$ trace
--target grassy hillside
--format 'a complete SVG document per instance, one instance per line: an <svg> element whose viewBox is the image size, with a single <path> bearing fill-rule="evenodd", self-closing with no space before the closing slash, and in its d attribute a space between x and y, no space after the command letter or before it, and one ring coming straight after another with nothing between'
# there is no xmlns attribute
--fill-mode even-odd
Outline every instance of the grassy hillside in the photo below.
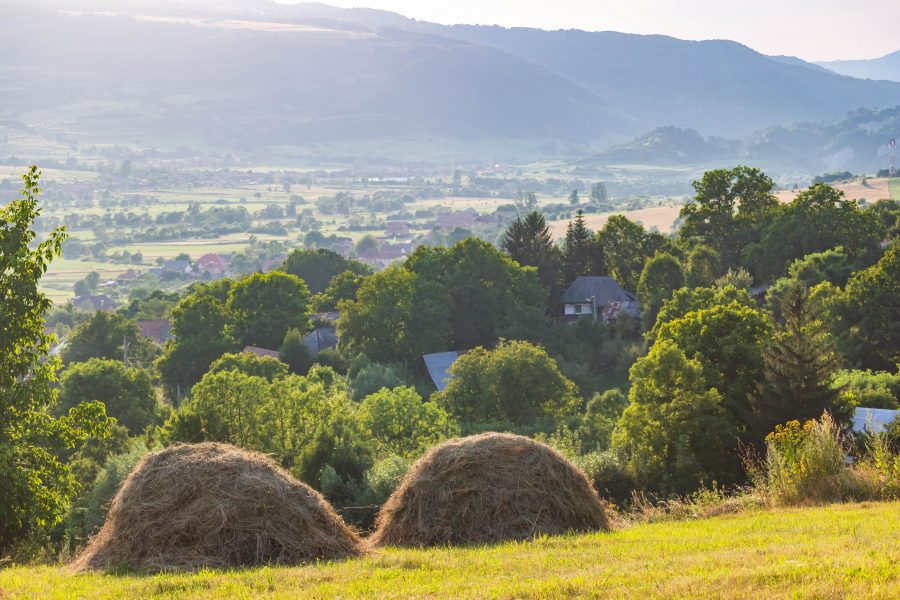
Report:
<svg viewBox="0 0 900 600"><path fill-rule="evenodd" d="M146 576L73 575L59 567L14 567L0 571L0 597L99 598L202 598L375 597L379 598L438 597L546 598L551 597L703 597L892 598L900 587L900 503L886 503L749 513L712 519L639 525L607 534L542 539L534 542L473 549L385 550L359 560L295 568L266 568L246 571Z"/></svg>

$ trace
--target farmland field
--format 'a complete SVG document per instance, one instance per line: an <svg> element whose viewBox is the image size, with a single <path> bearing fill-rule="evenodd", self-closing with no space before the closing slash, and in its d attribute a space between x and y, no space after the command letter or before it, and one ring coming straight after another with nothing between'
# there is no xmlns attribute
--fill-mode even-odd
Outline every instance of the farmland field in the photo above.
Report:
<svg viewBox="0 0 900 600"><path fill-rule="evenodd" d="M531 542L462 549L380 550L362 559L300 567L272 567L224 572L206 570L196 574L126 575L73 575L62 567L11 567L0 571L0 596L18 598L334 598L416 598L693 597L750 598L896 598L900 583L900 503L843 505L776 511L758 511L704 520L675 521L626 527L611 533L541 539Z"/></svg>

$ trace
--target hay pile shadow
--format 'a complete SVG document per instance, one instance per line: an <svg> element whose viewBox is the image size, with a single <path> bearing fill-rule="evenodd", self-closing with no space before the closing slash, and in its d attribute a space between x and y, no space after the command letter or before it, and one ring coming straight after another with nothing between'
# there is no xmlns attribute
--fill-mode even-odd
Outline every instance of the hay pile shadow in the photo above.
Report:
<svg viewBox="0 0 900 600"><path fill-rule="evenodd" d="M376 546L427 546L451 544L476 544L528 539L541 534L555 535L571 531L584 532L608 529L608 521L599 497L584 473L550 447L525 437L507 434L486 433L475 436L448 441L432 449L416 463L379 513L375 533L367 542Z"/></svg>
<svg viewBox="0 0 900 600"><path fill-rule="evenodd" d="M178 445L147 455L125 479L113 500L105 524L71 565L77 570L117 568L122 565L145 570L191 570L203 567L221 568L267 564L295 564L318 559L335 559L356 556L361 553L360 540L322 496L273 463L268 457L223 444L205 443L194 445Z"/></svg>

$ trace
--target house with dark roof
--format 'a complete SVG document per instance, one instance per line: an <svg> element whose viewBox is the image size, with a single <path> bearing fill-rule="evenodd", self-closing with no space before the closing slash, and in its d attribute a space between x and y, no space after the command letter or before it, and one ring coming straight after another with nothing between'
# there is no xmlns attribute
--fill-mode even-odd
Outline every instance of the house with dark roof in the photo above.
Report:
<svg viewBox="0 0 900 600"><path fill-rule="evenodd" d="M635 317L640 316L641 309L636 297L625 289L610 276L579 276L562 295L563 311L562 320L572 321L582 317L589 317L609 322L615 321L619 315L626 314Z"/></svg>
<svg viewBox="0 0 900 600"><path fill-rule="evenodd" d="M162 271L176 273L187 274L191 272L191 266L189 260L179 259L174 259L170 260L166 260L162 266Z"/></svg>
<svg viewBox="0 0 900 600"><path fill-rule="evenodd" d="M313 354L317 354L324 350L336 347L338 340L336 331L336 327L318 327L305 336L304 342L308 350Z"/></svg>
<svg viewBox="0 0 900 600"><path fill-rule="evenodd" d="M93 295L89 296L81 296L73 298L71 302L75 308L83 310L106 311L112 311L116 309L117 305L112 299L105 295Z"/></svg>
<svg viewBox="0 0 900 600"><path fill-rule="evenodd" d="M242 350L242 354L252 354L261 357L268 357L272 358L279 359L279 353L275 351L253 346L247 346Z"/></svg>

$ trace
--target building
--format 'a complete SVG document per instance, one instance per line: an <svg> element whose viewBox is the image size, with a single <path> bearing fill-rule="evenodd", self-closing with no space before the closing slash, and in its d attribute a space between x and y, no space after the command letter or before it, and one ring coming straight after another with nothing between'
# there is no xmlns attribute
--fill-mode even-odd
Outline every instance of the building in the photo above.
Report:
<svg viewBox="0 0 900 600"><path fill-rule="evenodd" d="M330 327L318 327L305 336L304 343L311 354L317 354L322 351L327 349L336 348L338 340L336 331L336 327Z"/></svg>
<svg viewBox="0 0 900 600"><path fill-rule="evenodd" d="M641 309L636 297L621 286L611 276L579 276L562 295L563 311L563 320L573 320L583 317L589 317L609 322L615 321L619 315L624 314L639 318Z"/></svg>
<svg viewBox="0 0 900 600"><path fill-rule="evenodd" d="M450 369L461 353L454 351L424 355L423 358L429 375L438 391L444 391L451 378Z"/></svg>
<svg viewBox="0 0 900 600"><path fill-rule="evenodd" d="M267 357L272 358L279 359L279 353L276 351L266 349L253 346L246 346L242 351L243 354L252 354L261 357Z"/></svg>
<svg viewBox="0 0 900 600"><path fill-rule="evenodd" d="M117 305L112 299L105 295L93 295L89 296L81 296L73 298L71 302L74 307L81 310L106 311L112 311L116 309Z"/></svg>
<svg viewBox="0 0 900 600"><path fill-rule="evenodd" d="M166 260L162 266L162 272L166 272L188 274L191 272L191 266L189 260L179 259L174 259L170 260Z"/></svg>
<svg viewBox="0 0 900 600"><path fill-rule="evenodd" d="M221 277L227 275L229 268L229 261L220 255L210 253L202 256L195 262L196 271L202 274L207 273L213 277Z"/></svg>
<svg viewBox="0 0 900 600"><path fill-rule="evenodd" d="M161 345L173 337L171 333L171 321L167 319L160 320L138 321L137 324L140 334L144 337L150 339L156 343Z"/></svg>

